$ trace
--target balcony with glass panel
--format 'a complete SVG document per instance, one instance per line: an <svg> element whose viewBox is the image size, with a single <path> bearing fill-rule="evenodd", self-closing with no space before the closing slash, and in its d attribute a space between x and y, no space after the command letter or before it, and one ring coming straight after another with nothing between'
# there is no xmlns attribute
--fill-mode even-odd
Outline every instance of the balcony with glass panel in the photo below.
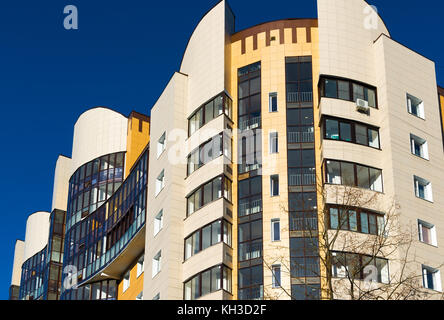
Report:
<svg viewBox="0 0 444 320"><path fill-rule="evenodd" d="M243 217L262 212L262 199L261 195L256 197L242 200L239 201L239 217Z"/></svg>
<svg viewBox="0 0 444 320"><path fill-rule="evenodd" d="M259 115L260 116L252 117L248 118L239 122L239 129L243 131L246 130L250 130L258 128L261 126L261 116Z"/></svg>
<svg viewBox="0 0 444 320"><path fill-rule="evenodd" d="M287 102L290 103L303 103L312 102L313 100L313 93L312 91L308 91L306 92L287 92Z"/></svg>
<svg viewBox="0 0 444 320"><path fill-rule="evenodd" d="M311 125L310 127L306 126L308 127L289 127L288 130L287 135L288 143L310 143L314 142L314 129Z"/></svg>
<svg viewBox="0 0 444 320"><path fill-rule="evenodd" d="M288 180L289 186L308 186L315 185L316 183L316 169L314 168L289 168L289 175Z"/></svg>

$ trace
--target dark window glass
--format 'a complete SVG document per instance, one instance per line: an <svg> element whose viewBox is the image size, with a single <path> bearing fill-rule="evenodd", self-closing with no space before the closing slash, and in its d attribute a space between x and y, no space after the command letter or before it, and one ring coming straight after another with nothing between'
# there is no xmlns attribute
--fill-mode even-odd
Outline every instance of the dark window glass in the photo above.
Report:
<svg viewBox="0 0 444 320"><path fill-rule="evenodd" d="M326 123L325 127L326 133L326 138L329 139L339 140L339 134L338 121L336 120L326 119Z"/></svg>
<svg viewBox="0 0 444 320"><path fill-rule="evenodd" d="M337 81L335 80L330 80L326 79L325 82L325 97L330 98L337 98Z"/></svg>
<svg viewBox="0 0 444 320"><path fill-rule="evenodd" d="M340 125L340 132L341 140L350 142L352 139L351 125L349 123L345 123L341 122Z"/></svg>

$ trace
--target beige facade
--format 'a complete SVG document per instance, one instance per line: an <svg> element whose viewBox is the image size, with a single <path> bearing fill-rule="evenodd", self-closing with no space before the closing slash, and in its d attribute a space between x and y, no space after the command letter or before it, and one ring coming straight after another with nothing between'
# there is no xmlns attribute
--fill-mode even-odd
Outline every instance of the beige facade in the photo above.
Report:
<svg viewBox="0 0 444 320"><path fill-rule="evenodd" d="M17 240L15 244L14 251L13 269L12 272L11 285L14 286L20 286L21 278L21 271L22 265L24 261L24 256L25 242L20 240Z"/></svg>
<svg viewBox="0 0 444 320"><path fill-rule="evenodd" d="M55 209L66 211L67 209L68 198L69 182L72 172L72 161L70 158L60 155L57 160L56 165L54 177L53 191L52 206L51 212Z"/></svg>
<svg viewBox="0 0 444 320"><path fill-rule="evenodd" d="M43 249L47 245L48 239L50 222L49 220L50 216L50 212L37 212L32 214L28 217L26 225L26 229L24 251L23 261L25 261Z"/></svg>
<svg viewBox="0 0 444 320"><path fill-rule="evenodd" d="M381 170L383 189L375 192L369 187L358 188L358 178L354 177L350 190L361 195L354 206L386 216L394 206L399 216L399 226L411 232L413 239L409 255L409 271L417 275L422 284L424 268L434 269L435 276L434 298L438 298L444 284L438 275L444 273L444 218L440 213L444 208L444 181L442 174L444 168L442 111L439 103L434 62L393 40L384 22L376 10L363 0L318 0L318 19L288 19L263 23L241 31L234 31L234 15L226 1L221 1L203 16L189 39L179 71L174 74L151 110L150 117L137 115L139 121L102 107L94 108L82 114L75 125L72 158L59 156L55 172L52 209L67 210L69 179L80 166L98 157L117 152L127 152L125 178L149 141L149 160L146 214L146 225L116 260L88 281L117 279L120 298L133 299L143 288L143 300L165 299L236 300L255 286L262 292L254 298L287 300L295 298L299 288L319 287L319 299L350 298L346 289L329 296L325 291L332 266L320 266L317 276L297 268L296 258L311 259L306 245L298 246L312 231L317 241L328 228L327 237L333 238L336 231L323 215L328 207L342 205L344 187L327 181L325 166L328 159ZM261 160L260 171L252 169L241 174L238 163L242 96L239 86L245 76L240 70L260 61L260 110ZM50 213L40 212L29 216L25 242L16 244L12 285L20 282L19 265L47 245ZM354 93L343 99L326 95L322 86L325 78L345 80L353 92L353 83L375 89L377 105L366 113L359 112ZM346 139L327 137L324 118L377 128L379 147ZM260 213L254 217L253 206L241 217L241 191L241 182L255 176L261 177ZM389 273L393 280L401 269L405 245L392 252L386 248L377 253L378 258L389 258ZM353 231L339 230L340 240L329 251L346 251L346 238L358 242L378 237L357 229ZM317 170L309 182L294 182L301 174L290 173L290 157L295 149L301 152L299 169ZM200 157L208 155L208 142L223 131L232 142L211 151L211 161L194 163L193 155L200 150ZM310 60L312 81L289 80L289 67ZM144 243L144 273L128 292L122 275L126 270L141 274L135 259L143 252ZM314 194L318 201L309 211L301 204L290 212L290 204L299 194ZM261 235L252 240L239 241L246 224L260 220ZM418 239L418 227L422 224L433 226L436 237L431 245ZM309 127L307 132L293 130L292 134L308 133L313 137L302 142L289 135L291 115L300 122L292 127ZM260 278L261 282L248 286L240 283L251 280L241 272L261 264L262 272L249 278ZM412 136L426 142L427 156L417 156ZM303 167L302 150L313 151L314 164ZM421 199L417 177L427 182L428 200ZM217 96L233 104L231 112L212 102ZM411 96L421 102L422 114L414 115L411 109ZM315 212L315 230L307 230L305 216ZM311 100L291 100L291 94L311 94ZM210 273L221 282L208 282L210 272L220 266L223 275ZM309 82L309 89L289 89L292 81L301 86L301 82ZM212 225L219 221L227 228L214 235ZM278 193L273 195L271 178L278 175ZM277 152L272 152L271 133L277 133ZM357 248L360 255L375 255L370 248ZM213 183L219 177L228 184L217 189ZM310 113L312 106L314 114L304 113L305 119L313 118L313 123L303 123L302 109ZM275 222L279 220L279 239L273 239ZM280 267L279 284L273 274L276 266ZM211 241L203 235L211 224ZM364 200L378 195L378 201L369 204ZM277 96L277 110L272 110L272 98ZM316 269L316 260L311 260L310 268ZM260 241L260 250L251 244ZM207 283L192 281L197 278ZM194 197L197 190L201 198Z"/></svg>
<svg viewBox="0 0 444 320"><path fill-rule="evenodd" d="M74 135L72 153L72 174L81 166L91 160L110 153L126 151L128 120L125 116L115 111L102 107L97 107L86 111L78 119L74 127Z"/></svg>

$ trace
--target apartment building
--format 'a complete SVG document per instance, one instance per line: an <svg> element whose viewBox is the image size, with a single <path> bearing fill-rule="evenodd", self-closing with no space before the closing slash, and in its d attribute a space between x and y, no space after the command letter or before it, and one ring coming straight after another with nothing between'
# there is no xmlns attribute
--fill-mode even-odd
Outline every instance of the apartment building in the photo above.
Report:
<svg viewBox="0 0 444 320"><path fill-rule="evenodd" d="M349 283L365 286L369 272L383 298L401 297L406 292L399 292L389 285L409 283L414 298L435 299L442 295L441 271L444 260L444 217L440 215L444 202L439 196L443 191L444 146L443 139L444 89L437 86L434 62L394 40L384 22L364 0L318 0L318 17L314 19L289 19L263 23L241 31L235 30L235 16L226 1L221 1L203 17L190 37L180 66L150 111L149 117L134 112L128 118L107 108L94 108L82 114L75 125L72 157L59 157L56 165L52 211L32 214L28 221L25 241L16 244L11 295L23 299L105 300L110 299L238 300L267 299L302 300L372 298L370 291L349 292Z"/></svg>

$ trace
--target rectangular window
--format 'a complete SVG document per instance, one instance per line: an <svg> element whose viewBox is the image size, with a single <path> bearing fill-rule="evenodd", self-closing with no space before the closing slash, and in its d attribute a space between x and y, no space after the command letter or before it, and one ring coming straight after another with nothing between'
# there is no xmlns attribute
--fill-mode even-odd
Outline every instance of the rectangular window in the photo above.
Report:
<svg viewBox="0 0 444 320"><path fill-rule="evenodd" d="M419 220L418 219L418 224L419 240L424 243L435 246L437 246L436 227L433 225L429 223Z"/></svg>
<svg viewBox="0 0 444 320"><path fill-rule="evenodd" d="M130 272L129 270L124 274L123 281L123 292L124 292L129 288L130 284Z"/></svg>
<svg viewBox="0 0 444 320"><path fill-rule="evenodd" d="M144 271L144 255L142 255L139 259L137 263L137 277L139 277Z"/></svg>
<svg viewBox="0 0 444 320"><path fill-rule="evenodd" d="M413 115L422 119L426 118L425 117L424 112L424 105L423 101L409 94L407 94L407 104L408 112Z"/></svg>
<svg viewBox="0 0 444 320"><path fill-rule="evenodd" d="M437 291L442 291L441 284L440 271L437 269L423 265L422 267L423 277L423 285L425 288Z"/></svg>
<svg viewBox="0 0 444 320"><path fill-rule="evenodd" d="M152 266L152 277L154 278L161 270L161 251L160 251L153 257Z"/></svg>
<svg viewBox="0 0 444 320"><path fill-rule="evenodd" d="M156 196L161 192L165 185L165 182L164 171L163 169L157 178L156 181Z"/></svg>
<svg viewBox="0 0 444 320"><path fill-rule="evenodd" d="M277 97L277 93L275 92L269 94L269 112L277 112L278 110Z"/></svg>
<svg viewBox="0 0 444 320"><path fill-rule="evenodd" d="M152 300L160 300L160 293L157 293L153 298Z"/></svg>
<svg viewBox="0 0 444 320"><path fill-rule="evenodd" d="M324 138L330 140L337 140L354 143L379 149L380 148L379 137L379 129L368 125L344 119L338 119L326 118L323 122L323 126Z"/></svg>
<svg viewBox="0 0 444 320"><path fill-rule="evenodd" d="M166 134L165 131L159 139L157 145L157 158L159 158L161 154L162 154L165 149L166 145L165 144L166 138Z"/></svg>
<svg viewBox="0 0 444 320"><path fill-rule="evenodd" d="M280 233L280 220L278 219L273 219L271 222L271 240L274 241L279 241L281 240Z"/></svg>
<svg viewBox="0 0 444 320"><path fill-rule="evenodd" d="M272 268L273 277L272 280L272 286L273 288L277 288L281 287L281 266L279 265L273 265Z"/></svg>
<svg viewBox="0 0 444 320"><path fill-rule="evenodd" d="M142 291L136 296L136 300L143 300L143 291Z"/></svg>
<svg viewBox="0 0 444 320"><path fill-rule="evenodd" d="M279 194L279 175L272 175L270 178L270 182L271 196L278 196Z"/></svg>
<svg viewBox="0 0 444 320"><path fill-rule="evenodd" d="M382 174L382 170L368 167L352 163L336 161L326 160L325 165L326 183L339 185L343 185L363 188L378 192L383 192Z"/></svg>
<svg viewBox="0 0 444 320"><path fill-rule="evenodd" d="M163 210L160 210L160 211L156 216L154 220L154 236L158 234L163 227Z"/></svg>
<svg viewBox="0 0 444 320"><path fill-rule="evenodd" d="M415 195L419 198L432 202L433 202L432 187L432 183L422 178L415 176L414 175L414 179Z"/></svg>
<svg viewBox="0 0 444 320"><path fill-rule="evenodd" d="M204 125L206 124L223 113L231 119L232 113L232 101L224 92L212 100L199 107L193 116L190 117L188 121L188 135L190 136Z"/></svg>
<svg viewBox="0 0 444 320"><path fill-rule="evenodd" d="M418 137L410 133L411 149L412 154L427 160L429 159L428 150L428 145L426 140Z"/></svg>
<svg viewBox="0 0 444 320"><path fill-rule="evenodd" d="M344 80L330 79L323 77L320 82L321 97L339 99L356 102L359 99L363 100L368 102L369 107L377 108L376 88L350 80L342 79Z"/></svg>
<svg viewBox="0 0 444 320"><path fill-rule="evenodd" d="M270 154L274 154L279 152L278 147L278 133L276 132L271 132L269 135L269 148L270 148L269 152Z"/></svg>

